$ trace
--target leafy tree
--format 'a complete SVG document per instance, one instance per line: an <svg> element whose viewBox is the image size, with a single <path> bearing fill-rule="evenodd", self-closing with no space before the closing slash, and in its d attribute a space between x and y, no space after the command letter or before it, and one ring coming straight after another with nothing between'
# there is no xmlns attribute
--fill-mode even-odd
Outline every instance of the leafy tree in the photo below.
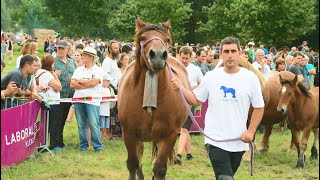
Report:
<svg viewBox="0 0 320 180"><path fill-rule="evenodd" d="M23 30L28 33L31 33L31 30L35 28L47 28L54 29L59 26L58 22L48 14L48 8L44 5L42 0L20 0L22 1L16 3L14 9L12 6L11 13L12 20L11 24L13 25L13 31L18 31Z"/></svg>
<svg viewBox="0 0 320 180"><path fill-rule="evenodd" d="M90 37L107 37L109 28L108 27L108 22L114 10L116 10L119 5L124 0L111 0L107 1L103 0L96 0L92 1L82 0L67 0L69 1L62 0L58 0L54 1L50 0L45 0L45 3L49 8L50 13L60 22L63 28L60 32L64 31L77 37L83 36Z"/></svg>
<svg viewBox="0 0 320 180"><path fill-rule="evenodd" d="M1 3L1 30L5 31L9 31L11 28L11 23L10 25L11 18L7 8L7 4L6 1L2 0Z"/></svg>
<svg viewBox="0 0 320 180"><path fill-rule="evenodd" d="M261 1L257 0L218 0L213 2L210 6L203 9L208 18L208 22L199 22L200 26L197 31L214 40L220 40L225 37L233 35L240 38L245 43L252 39L258 43L261 42L267 45L274 45L278 47L281 47L289 44L301 35L304 35L316 29L316 21L315 6L316 0L311 0L306 3L296 0L265 0Z"/></svg>
<svg viewBox="0 0 320 180"><path fill-rule="evenodd" d="M109 23L111 29L115 36L122 40L132 41L135 30L135 20L138 15L143 21L144 21L156 24L160 22L164 22L170 20L172 28L171 33L174 42L182 42L182 38L186 35L185 25L192 13L191 4L187 3L183 0L168 0L156 1L150 0L140 1L132 0L128 0L123 4L122 4L118 10L114 13Z"/></svg>

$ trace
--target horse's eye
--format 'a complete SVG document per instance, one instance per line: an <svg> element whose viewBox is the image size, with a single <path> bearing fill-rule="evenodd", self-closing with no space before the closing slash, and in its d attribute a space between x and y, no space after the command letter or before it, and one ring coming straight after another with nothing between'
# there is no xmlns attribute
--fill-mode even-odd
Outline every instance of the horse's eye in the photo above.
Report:
<svg viewBox="0 0 320 180"><path fill-rule="evenodd" d="M145 37L141 37L140 39L141 41L145 41L147 39Z"/></svg>
<svg viewBox="0 0 320 180"><path fill-rule="evenodd" d="M289 92L288 95L291 96L292 94L292 92Z"/></svg>
<svg viewBox="0 0 320 180"><path fill-rule="evenodd" d="M168 38L166 38L165 42L169 43L170 41L170 39Z"/></svg>

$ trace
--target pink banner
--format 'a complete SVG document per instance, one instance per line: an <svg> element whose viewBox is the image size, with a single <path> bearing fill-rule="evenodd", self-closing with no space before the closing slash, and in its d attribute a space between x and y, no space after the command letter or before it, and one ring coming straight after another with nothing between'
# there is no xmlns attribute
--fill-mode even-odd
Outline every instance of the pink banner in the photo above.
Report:
<svg viewBox="0 0 320 180"><path fill-rule="evenodd" d="M203 103L202 104L201 108L199 111L198 109L195 115L194 114L195 119L203 131L204 127L205 117L208 106L208 101L207 101ZM190 132L200 132L200 130L198 130L194 124L193 122L190 128Z"/></svg>
<svg viewBox="0 0 320 180"><path fill-rule="evenodd" d="M9 166L20 162L24 160L30 156L34 151L38 147L45 144L46 140L46 128L45 124L46 116L45 112L40 110L40 105L37 101L33 101L28 103L11 108L1 110L1 166Z"/></svg>

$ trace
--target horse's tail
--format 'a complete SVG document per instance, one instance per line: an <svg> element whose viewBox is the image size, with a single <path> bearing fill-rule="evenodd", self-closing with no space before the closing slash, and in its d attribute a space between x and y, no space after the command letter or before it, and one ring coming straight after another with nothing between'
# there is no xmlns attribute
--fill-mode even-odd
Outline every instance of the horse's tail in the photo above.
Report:
<svg viewBox="0 0 320 180"><path fill-rule="evenodd" d="M151 161L153 161L155 157L157 157L158 148L156 144L156 143L153 142L152 145L152 152ZM175 152L174 154L174 149L172 149L169 155L169 162L172 163L173 163Z"/></svg>
<svg viewBox="0 0 320 180"><path fill-rule="evenodd" d="M259 79L262 91L265 88L267 80L264 78L263 74L254 68L250 62L246 60L241 57L240 57L239 61L239 65L251 71L257 75Z"/></svg>

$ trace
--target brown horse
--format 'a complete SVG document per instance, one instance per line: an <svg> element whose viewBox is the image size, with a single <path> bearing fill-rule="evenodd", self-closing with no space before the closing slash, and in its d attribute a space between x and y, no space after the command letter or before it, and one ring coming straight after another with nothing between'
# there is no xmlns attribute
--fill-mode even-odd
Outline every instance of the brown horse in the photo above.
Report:
<svg viewBox="0 0 320 180"><path fill-rule="evenodd" d="M279 77L282 88L280 92L281 96L277 108L279 112L288 114L288 119L292 135L292 140L296 147L298 151L298 159L296 167L299 168L303 168L304 166L305 155L304 154L306 150L309 136L312 129L315 133L315 138L313 146L311 150L311 158L316 159L318 155L316 147L316 143L319 137L318 131L319 125L319 88L313 88L311 92L304 87L302 83L298 83L298 76L296 76L292 79L286 79L282 77L282 72ZM300 131L304 132L303 133L301 141L299 139Z"/></svg>
<svg viewBox="0 0 320 180"><path fill-rule="evenodd" d="M144 147L143 142L153 142L153 150L152 157L156 159L153 169L153 179L164 179L167 171L167 163L169 159L172 162L174 155L174 146L176 139L181 127L188 116L186 108L178 91L174 90L171 85L172 71L177 78L181 81L186 88L191 89L187 77L187 73L183 65L176 59L168 55L168 48L171 42L171 38L169 30L171 26L169 21L156 25L149 24L137 19L136 24L135 44L136 50L136 60L129 65L120 82L118 99L119 119L121 124L123 135L123 139L128 152L127 165L129 172L129 179L145 179L141 168L143 151Z"/></svg>

